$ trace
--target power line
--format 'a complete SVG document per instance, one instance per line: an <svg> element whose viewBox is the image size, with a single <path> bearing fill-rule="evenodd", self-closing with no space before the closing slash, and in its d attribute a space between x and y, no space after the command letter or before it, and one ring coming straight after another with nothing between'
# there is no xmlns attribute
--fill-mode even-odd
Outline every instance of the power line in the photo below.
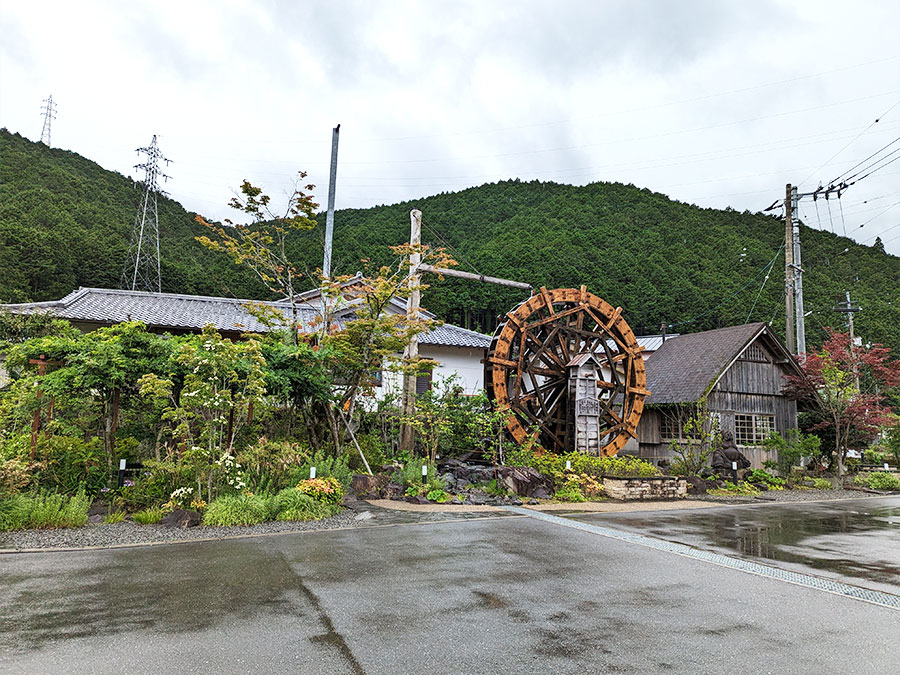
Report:
<svg viewBox="0 0 900 675"><path fill-rule="evenodd" d="M742 287L731 295L726 298L716 305L688 320L668 325L668 329L686 325L692 323L714 311L737 296L749 287L761 274L770 270L774 264L784 247L785 247L783 242L770 262L761 269Z"/></svg>
<svg viewBox="0 0 900 675"><path fill-rule="evenodd" d="M896 107L900 105L900 101L897 101L865 128L860 133L825 162L817 169L812 172L807 178L803 180L800 184L804 184L817 172L822 169L851 145L882 119ZM837 179L829 182L829 184L834 183Z"/></svg>

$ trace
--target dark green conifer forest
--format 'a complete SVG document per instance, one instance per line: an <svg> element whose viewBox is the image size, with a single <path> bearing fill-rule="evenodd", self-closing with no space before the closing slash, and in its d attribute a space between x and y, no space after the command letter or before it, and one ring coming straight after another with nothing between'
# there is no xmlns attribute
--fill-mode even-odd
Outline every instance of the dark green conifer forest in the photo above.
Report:
<svg viewBox="0 0 900 675"><path fill-rule="evenodd" d="M448 246L464 270L553 287L586 285L588 289L620 307L637 333L657 333L663 321L671 332L691 332L752 321L772 321L776 331L783 335L783 222L774 216L699 208L632 185L601 183L578 186L511 180L386 206L336 212L333 272L350 275L364 265L393 261L389 246L409 240L409 209L423 210L423 241L434 246ZM79 155L33 142L0 129L0 302L56 300L80 286L117 287L141 190L130 178L104 169ZM831 310L847 289L864 310L856 316L856 331L867 342L879 342L900 350L900 258L883 253L883 247L860 245L846 238L803 226L802 233L808 344L821 344L824 325L843 329L845 317ZM204 249L193 237L206 232L178 202L162 197L159 202L163 291L267 299L271 294L246 270L233 265L227 257ZM498 316L525 298L522 292L468 281L432 278L422 300L425 307L448 321L490 333ZM323 227L296 235L290 252L299 269L314 272L321 264Z"/></svg>

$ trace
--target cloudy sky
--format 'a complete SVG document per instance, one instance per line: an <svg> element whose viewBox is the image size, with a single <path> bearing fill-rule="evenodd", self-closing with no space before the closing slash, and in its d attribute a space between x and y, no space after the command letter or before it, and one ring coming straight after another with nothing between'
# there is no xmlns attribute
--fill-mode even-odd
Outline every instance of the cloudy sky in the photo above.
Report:
<svg viewBox="0 0 900 675"><path fill-rule="evenodd" d="M225 204L244 177L264 186L276 198L288 193L297 170L309 171L320 204L326 201L331 128L341 123L337 207L370 207L515 177L579 184L596 181L633 183L700 206L760 211L782 197L788 181L808 191L844 174L863 178L838 200L800 203L804 222L871 244L879 234L888 250L900 256L900 160L900 110L900 2L889 0L823 1L727 0L459 1L301 1L197 0L24 2L0 0L0 125L34 140L41 138L41 102L51 93L59 109L52 127L52 145L80 153L107 168L135 176L136 149L158 134L161 150L173 162L165 188L188 208L215 219L230 216Z"/></svg>

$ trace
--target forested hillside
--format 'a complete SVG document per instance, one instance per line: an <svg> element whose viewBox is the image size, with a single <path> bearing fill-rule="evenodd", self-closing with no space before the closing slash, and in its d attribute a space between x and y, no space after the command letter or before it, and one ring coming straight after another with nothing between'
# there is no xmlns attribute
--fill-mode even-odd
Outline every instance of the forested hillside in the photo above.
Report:
<svg viewBox="0 0 900 675"><path fill-rule="evenodd" d="M772 216L698 208L634 186L601 182L581 187L515 180L369 209L339 211L335 217L334 272L355 273L364 258L376 263L392 259L388 246L409 240L409 209L420 208L424 215L423 241L435 246L448 244L463 269L552 287L586 285L589 290L624 308L626 318L639 332L657 332L662 321L671 325L670 331L689 332L750 321L773 320L777 331L784 332L783 257L777 255L785 234L782 221ZM116 286L140 192L127 177L106 170L74 153L48 148L2 130L0 142L0 302L57 299L78 286ZM810 345L821 341L822 326L839 326L845 317L830 310L847 289L864 309L857 316L857 332L867 341L880 341L900 350L900 258L836 235L803 227L802 231L807 329ZM163 287L165 291L263 298L271 297L251 275L193 241L200 228L176 201L160 200ZM432 279L422 303L444 319L490 332L497 316L523 299L522 292L467 281ZM323 235L320 228L297 236L291 252L301 270L320 267ZM762 284L773 259L769 281Z"/></svg>

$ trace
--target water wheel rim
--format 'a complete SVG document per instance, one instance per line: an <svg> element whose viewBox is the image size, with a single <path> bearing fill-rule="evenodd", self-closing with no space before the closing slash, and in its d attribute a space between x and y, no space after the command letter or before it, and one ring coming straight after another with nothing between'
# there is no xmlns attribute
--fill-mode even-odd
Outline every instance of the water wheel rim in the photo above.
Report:
<svg viewBox="0 0 900 675"><path fill-rule="evenodd" d="M538 443L549 451L562 452L570 449L568 385L567 369L572 360L584 354L593 354L598 362L606 366L605 379L600 381L600 432L599 455L614 455L625 446L629 438L635 438L646 395L646 374L640 347L631 329L621 315L621 308L616 308L582 288L542 289L506 314L492 338L485 364L485 384L487 393L495 405L510 410L507 426L516 441L523 443L532 436L532 428L538 431Z"/></svg>

